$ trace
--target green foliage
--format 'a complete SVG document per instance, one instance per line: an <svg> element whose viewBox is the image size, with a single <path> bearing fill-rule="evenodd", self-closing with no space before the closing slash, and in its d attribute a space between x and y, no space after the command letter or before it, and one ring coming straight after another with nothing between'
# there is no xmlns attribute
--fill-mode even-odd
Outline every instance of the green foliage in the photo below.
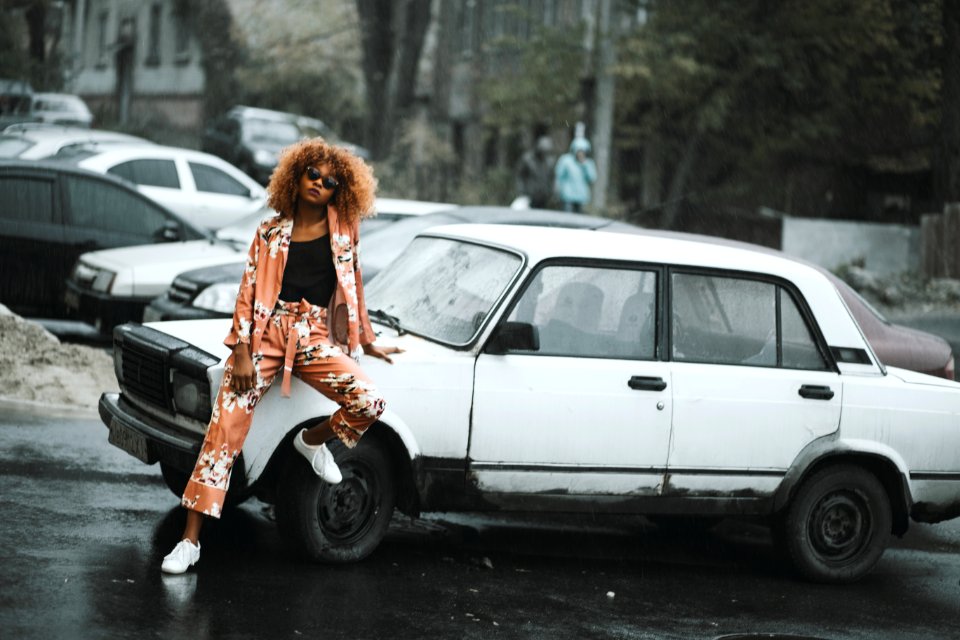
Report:
<svg viewBox="0 0 960 640"><path fill-rule="evenodd" d="M484 106L483 115L484 123L500 130L529 128L536 125L544 125L550 128L568 127L580 117L577 108L581 93L580 79L589 64L582 47L583 25L573 28L538 27L529 39L518 35L505 35L490 41L485 47L483 54L488 63L488 73L479 88L479 94Z"/></svg>
<svg viewBox="0 0 960 640"><path fill-rule="evenodd" d="M686 192L720 187L743 192L778 179L793 166L811 163L863 166L872 155L896 153L931 135L930 126L938 121L940 81L936 58L940 41L940 0L920 0L908 4L892 0L663 0L652 4L648 23L621 42L618 70L618 137L621 148L634 148L656 138L674 163L690 139L699 155L694 185L687 185Z"/></svg>

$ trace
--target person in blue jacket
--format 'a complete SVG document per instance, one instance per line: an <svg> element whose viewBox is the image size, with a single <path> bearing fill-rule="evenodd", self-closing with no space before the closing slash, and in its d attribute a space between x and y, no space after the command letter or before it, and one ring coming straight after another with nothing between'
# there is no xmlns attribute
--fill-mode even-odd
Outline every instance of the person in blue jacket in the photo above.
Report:
<svg viewBox="0 0 960 640"><path fill-rule="evenodd" d="M582 212L584 204L591 200L591 187L596 179L596 166L592 158L588 157L591 147L589 141L582 137L575 137L570 145L569 152L559 158L555 167L554 187L557 195L563 205L564 210L570 212Z"/></svg>

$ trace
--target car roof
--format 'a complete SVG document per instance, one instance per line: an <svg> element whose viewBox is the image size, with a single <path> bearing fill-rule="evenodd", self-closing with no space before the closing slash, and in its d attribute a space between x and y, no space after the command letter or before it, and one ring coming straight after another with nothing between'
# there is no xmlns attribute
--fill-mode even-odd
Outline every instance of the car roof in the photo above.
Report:
<svg viewBox="0 0 960 640"><path fill-rule="evenodd" d="M165 158L174 158L201 159L205 161L213 161L219 164L226 162L216 156L203 152L191 149L148 143L131 142L126 144L114 144L104 148L93 147L85 151L89 153L78 154L77 162L95 156L107 159L137 158L144 154L154 157Z"/></svg>
<svg viewBox="0 0 960 640"><path fill-rule="evenodd" d="M52 140L66 138L72 138L94 140L98 139L121 140L128 140L132 143L143 144L154 144L149 141L126 133L83 127L46 123L20 123L5 127L0 133L5 136L13 136L26 138L33 141Z"/></svg>
<svg viewBox="0 0 960 640"><path fill-rule="evenodd" d="M443 211L457 208L456 204L441 202L426 201L381 197L376 197L376 208L378 212L394 214L400 214L413 216L426 215L438 211Z"/></svg>
<svg viewBox="0 0 960 640"><path fill-rule="evenodd" d="M586 229L515 225L511 225L509 233L505 235L503 226L494 224L472 224L468 225L447 225L430 229L427 233L452 236L510 247L528 255L533 263L556 256L592 259L635 261L648 261L663 264L695 265L737 271L751 271L791 277L804 272L826 279L825 275L815 268L784 255L780 256L750 248L713 242L693 236L685 237L681 234L667 235L640 229L633 233L612 233L602 230L585 233Z"/></svg>

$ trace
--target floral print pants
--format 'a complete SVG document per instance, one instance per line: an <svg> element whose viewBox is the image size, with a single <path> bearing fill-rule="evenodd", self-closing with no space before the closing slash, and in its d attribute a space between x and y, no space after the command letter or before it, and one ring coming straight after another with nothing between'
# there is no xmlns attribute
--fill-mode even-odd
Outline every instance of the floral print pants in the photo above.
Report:
<svg viewBox="0 0 960 640"><path fill-rule="evenodd" d="M184 492L181 503L184 507L214 517L220 516L233 465L239 455L252 421L254 408L279 372L283 371L282 393L289 396L289 375L295 374L340 406L330 418L331 427L339 439L348 447L354 447L366 429L379 418L384 409L384 401L376 387L355 362L329 341L326 323L326 309L303 301L299 303L279 303L271 314L258 351L252 355L256 378L254 388L239 394L232 389L233 354L228 358L206 435L194 470Z"/></svg>

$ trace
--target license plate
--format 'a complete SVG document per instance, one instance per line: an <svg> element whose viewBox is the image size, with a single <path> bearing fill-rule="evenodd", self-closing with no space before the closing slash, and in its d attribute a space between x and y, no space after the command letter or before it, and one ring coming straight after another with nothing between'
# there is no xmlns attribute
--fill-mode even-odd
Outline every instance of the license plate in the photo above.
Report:
<svg viewBox="0 0 960 640"><path fill-rule="evenodd" d="M79 309L79 296L77 292L68 289L65 294L65 304L67 308L75 310Z"/></svg>
<svg viewBox="0 0 960 640"><path fill-rule="evenodd" d="M108 442L114 445L147 464L151 463L148 444L146 438L141 434L130 429L115 419L112 419L110 424Z"/></svg>

